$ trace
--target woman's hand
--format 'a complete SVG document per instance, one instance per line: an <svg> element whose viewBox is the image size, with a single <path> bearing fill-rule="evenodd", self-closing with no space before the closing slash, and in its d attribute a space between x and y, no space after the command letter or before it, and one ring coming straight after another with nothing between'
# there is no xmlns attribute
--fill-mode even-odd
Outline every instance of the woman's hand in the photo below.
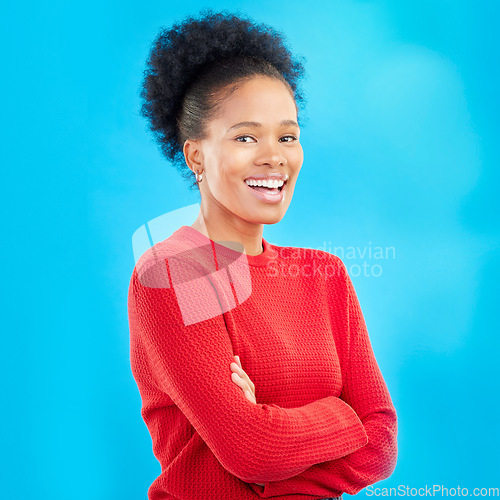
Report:
<svg viewBox="0 0 500 500"><path fill-rule="evenodd" d="M237 362L230 363L230 367L233 373L231 374L232 381L242 389L246 398L252 403L256 404L255 391L255 386L243 369L242 370L241 362L238 356L234 355Z"/></svg>
<svg viewBox="0 0 500 500"><path fill-rule="evenodd" d="M255 386L248 376L242 368L241 363L239 356L235 355L236 363L231 363L230 367L232 371L232 381L242 389L244 393L246 398L252 403L256 404L255 391ZM265 484L261 483L253 483L261 486L265 486Z"/></svg>

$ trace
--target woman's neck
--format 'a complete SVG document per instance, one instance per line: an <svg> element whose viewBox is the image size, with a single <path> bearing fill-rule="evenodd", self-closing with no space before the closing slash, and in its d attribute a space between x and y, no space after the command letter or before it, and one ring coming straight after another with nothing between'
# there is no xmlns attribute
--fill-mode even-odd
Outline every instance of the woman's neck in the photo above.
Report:
<svg viewBox="0 0 500 500"><path fill-rule="evenodd" d="M229 225L221 228L221 224L214 225L206 221L200 213L197 219L190 227L198 231L213 241L232 249L246 254L252 256L260 255L263 251L262 240L262 235L263 225L260 225L260 230L253 234L247 234L235 227Z"/></svg>

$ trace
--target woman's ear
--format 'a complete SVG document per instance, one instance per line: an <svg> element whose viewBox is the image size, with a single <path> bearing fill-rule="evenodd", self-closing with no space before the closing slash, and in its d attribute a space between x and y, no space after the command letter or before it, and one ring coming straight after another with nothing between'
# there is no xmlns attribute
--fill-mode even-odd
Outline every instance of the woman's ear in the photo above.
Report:
<svg viewBox="0 0 500 500"><path fill-rule="evenodd" d="M195 173L199 170L201 170L203 165L203 154L200 141L188 139L184 142L183 151L184 155L187 166Z"/></svg>

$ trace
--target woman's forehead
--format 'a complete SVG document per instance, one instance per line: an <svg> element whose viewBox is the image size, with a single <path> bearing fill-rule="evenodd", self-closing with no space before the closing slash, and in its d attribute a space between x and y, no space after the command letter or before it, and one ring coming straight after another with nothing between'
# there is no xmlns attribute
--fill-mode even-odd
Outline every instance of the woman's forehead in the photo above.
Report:
<svg viewBox="0 0 500 500"><path fill-rule="evenodd" d="M281 81L267 77L256 77L241 84L226 98L219 103L217 114L212 121L214 126L230 128L242 122L247 126L279 126L296 124L297 114L297 108L294 100L289 90Z"/></svg>

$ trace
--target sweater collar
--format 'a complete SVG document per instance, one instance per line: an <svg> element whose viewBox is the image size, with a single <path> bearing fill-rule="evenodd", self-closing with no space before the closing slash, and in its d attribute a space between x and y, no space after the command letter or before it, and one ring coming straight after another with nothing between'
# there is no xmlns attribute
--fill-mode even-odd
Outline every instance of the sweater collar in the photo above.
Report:
<svg viewBox="0 0 500 500"><path fill-rule="evenodd" d="M225 254L229 256L232 254L236 256L241 255L241 253L231 249L212 240L197 230L189 226L182 226L173 233L179 237L187 239L198 246L208 245L211 241L214 245L217 253ZM247 261L250 266L260 267L268 265L269 263L277 258L278 253L274 246L262 238L263 253L253 256L246 254Z"/></svg>

